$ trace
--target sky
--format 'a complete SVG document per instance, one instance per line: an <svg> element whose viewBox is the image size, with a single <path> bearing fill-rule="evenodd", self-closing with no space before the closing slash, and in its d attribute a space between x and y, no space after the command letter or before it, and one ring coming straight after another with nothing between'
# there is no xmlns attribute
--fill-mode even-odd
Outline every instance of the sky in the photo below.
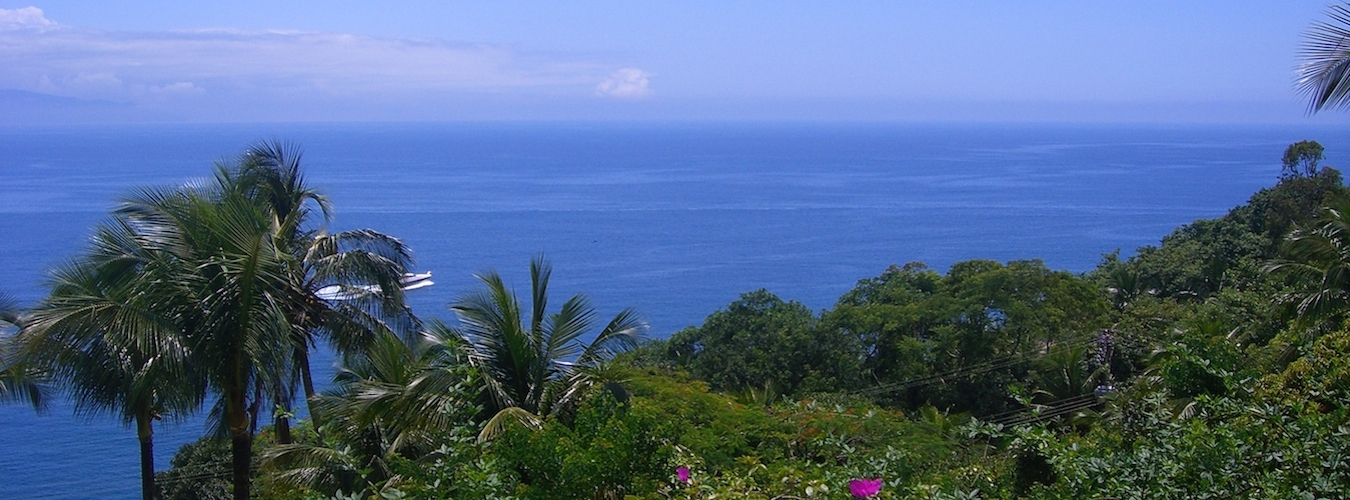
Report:
<svg viewBox="0 0 1350 500"><path fill-rule="evenodd" d="M172 1L0 0L0 124L142 122L271 122L533 120L765 120L989 122L1350 123L1350 113L1332 111L1309 117L1305 100L1293 90L1300 38L1314 22L1325 18L1327 1L1278 0L1210 1L810 1L430 1Z"/></svg>

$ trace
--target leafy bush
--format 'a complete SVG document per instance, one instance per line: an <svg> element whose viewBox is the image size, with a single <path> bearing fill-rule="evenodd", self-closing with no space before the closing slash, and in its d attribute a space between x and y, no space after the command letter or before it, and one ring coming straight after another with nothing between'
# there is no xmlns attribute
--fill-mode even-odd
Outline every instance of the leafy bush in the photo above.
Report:
<svg viewBox="0 0 1350 500"><path fill-rule="evenodd" d="M503 459L503 466L517 473L521 499L567 499L588 500L593 498L620 499L626 495L652 492L670 471L673 453L671 428L661 422L654 408L638 402L630 406L620 404L607 392L600 392L587 400L579 409L571 427L556 421L548 421L538 430L515 424L492 444L491 453Z"/></svg>

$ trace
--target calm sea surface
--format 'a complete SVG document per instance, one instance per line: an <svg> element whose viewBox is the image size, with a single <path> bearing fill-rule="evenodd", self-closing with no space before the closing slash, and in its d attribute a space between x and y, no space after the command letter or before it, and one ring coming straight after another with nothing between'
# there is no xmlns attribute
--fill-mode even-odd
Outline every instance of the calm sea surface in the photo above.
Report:
<svg viewBox="0 0 1350 500"><path fill-rule="evenodd" d="M940 270L963 259L1042 259L1052 268L1087 272L1108 252L1156 243L1181 223L1219 215L1275 181L1284 146L1309 138L1327 146L1327 164L1339 166L1350 150L1344 129L1315 127L701 124L478 124L122 126L0 130L0 288L30 305L42 296L45 270L78 252L93 225L106 216L117 197L140 185L177 185L210 175L213 162L235 156L258 139L277 138L301 144L309 180L331 197L337 209L333 229L371 228L403 238L415 251L419 270L434 272L435 286L409 294L419 316L451 319L445 305L474 287L473 273L496 268L526 296L528 259L543 252L554 263L553 297L586 292L605 318L631 305L647 316L654 336L662 337L700 321L741 294L761 287L819 310L827 308L859 279L875 276L889 265L921 260ZM19 405L0 406L0 498L137 498L137 448L134 432L106 416L74 417L68 404L59 401L43 416ZM162 470L177 447L203 433L200 417L158 426L156 464Z"/></svg>

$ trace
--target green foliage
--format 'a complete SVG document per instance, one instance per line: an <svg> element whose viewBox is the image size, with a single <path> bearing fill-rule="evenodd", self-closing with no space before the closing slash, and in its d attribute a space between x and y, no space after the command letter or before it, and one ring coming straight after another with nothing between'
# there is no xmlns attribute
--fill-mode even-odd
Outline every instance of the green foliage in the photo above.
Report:
<svg viewBox="0 0 1350 500"><path fill-rule="evenodd" d="M396 486L385 488L386 492L397 491L408 498L425 499L460 499L513 500L518 498L514 493L517 488L514 473L508 469L500 458L483 452L485 445L478 442L476 428L459 426L443 434L441 447L431 454L416 460L397 455L391 459L391 466L399 480Z"/></svg>
<svg viewBox="0 0 1350 500"><path fill-rule="evenodd" d="M558 416L574 408L580 396L594 387L608 382L603 365L616 353L636 347L648 326L631 308L622 311L606 324L588 345L579 339L591 329L596 313L584 295L576 295L566 301L556 313L547 313L548 286L552 268L542 256L532 260L530 266L532 303L528 315L497 273L493 272L478 277L486 289L465 296L451 306L461 324L457 330L446 330L445 339L455 338L481 377L486 409L492 417L484 428L483 437L488 438L500 428L506 418L516 418L536 423L541 417Z"/></svg>
<svg viewBox="0 0 1350 500"><path fill-rule="evenodd" d="M673 428L670 422L661 420L656 408L638 401L631 406L622 405L606 392L599 392L579 408L571 427L556 421L546 422L540 430L514 425L492 445L491 452L502 459L506 468L516 471L520 483L519 496L526 499L565 499L588 500L593 498L616 499L653 492L671 469Z"/></svg>
<svg viewBox="0 0 1350 500"><path fill-rule="evenodd" d="M1244 263L1249 265L1266 256L1266 249L1271 246L1270 240L1262 234L1253 234L1247 224L1240 221L1225 218L1198 221L1182 227L1163 239L1161 247L1143 247L1130 261L1133 269L1141 275L1146 286L1159 296L1186 299L1202 299L1221 289L1233 273L1252 273L1242 268Z"/></svg>
<svg viewBox="0 0 1350 500"><path fill-rule="evenodd" d="M1296 280L1295 290L1286 297L1295 307L1299 318L1308 323L1328 322L1333 323L1345 318L1345 312L1350 302L1350 243L1350 198L1338 200L1326 208L1324 216L1305 228L1301 228L1291 233L1283 252L1283 258L1273 263L1270 270Z"/></svg>
<svg viewBox="0 0 1350 500"><path fill-rule="evenodd" d="M1343 330L1320 337L1303 356L1289 365L1285 371L1268 381L1263 394L1270 398L1283 400L1290 404L1307 401L1320 412L1345 411L1350 408L1350 330Z"/></svg>
<svg viewBox="0 0 1350 500"><path fill-rule="evenodd" d="M1282 179L1298 177L1312 177L1318 173L1318 165L1324 158L1324 147L1315 141L1303 140L1286 147L1282 160L1283 169L1281 175Z"/></svg>
<svg viewBox="0 0 1350 500"><path fill-rule="evenodd" d="M1155 368L1159 375L1162 388L1173 397L1191 399L1202 395L1215 396L1227 396L1231 389L1229 382L1238 369L1239 356L1234 346L1223 337L1208 337L1196 334L1186 334L1175 343L1159 351L1155 357Z"/></svg>
<svg viewBox="0 0 1350 500"><path fill-rule="evenodd" d="M816 319L810 310L800 303L784 300L762 289L741 295L739 300L709 316L702 326L688 328L674 334L666 344L669 358L680 368L707 382L716 390L740 390L768 388L785 394L834 390L851 385L856 379L862 352L857 339L841 332L816 328Z"/></svg>
<svg viewBox="0 0 1350 500"><path fill-rule="evenodd" d="M629 374L626 384L630 387L635 400L651 407L673 425L673 430L678 436L675 441L699 458L700 462L707 470L718 471L731 468L739 457L758 455L764 450L773 448L774 441L792 430L783 423L772 419L763 407L745 405L728 396L709 392L707 384L684 375L668 376L650 370L640 373Z"/></svg>
<svg viewBox="0 0 1350 500"><path fill-rule="evenodd" d="M1163 399L1154 395L1139 402L1133 419L1118 422L1083 438L1063 439L1037 429L1019 430L1019 439L1037 441L1058 478L1053 484L1035 487L1032 498L1337 498L1350 489L1350 430L1345 427L1345 414L1301 414L1295 407L1225 398L1201 398L1194 416L1180 421ZM1125 436L1141 436L1137 439L1121 439Z"/></svg>
<svg viewBox="0 0 1350 500"><path fill-rule="evenodd" d="M870 351L865 367L872 377L883 380L892 380L928 375L932 370L931 340L934 336L934 329L949 320L950 297L939 292L943 277L920 263L909 263L902 267L892 266L878 277L859 281L856 287L840 298L834 309L825 313L822 318L823 329L842 331L859 338Z"/></svg>
<svg viewBox="0 0 1350 500"><path fill-rule="evenodd" d="M421 343L410 347L392 334L386 334L362 356L348 359L345 366L335 377L336 387L319 398L314 405L334 419L324 425L321 437L273 447L262 453L264 467L277 483L331 495L341 492L374 495L400 489L405 481L394 464L412 461L442 461L449 455L464 455L460 448L446 449L447 444L458 445L468 423L481 409L472 403L477 397L476 375L460 355L456 345L447 346L431 333Z"/></svg>
<svg viewBox="0 0 1350 500"><path fill-rule="evenodd" d="M956 412L997 413L1010 409L1013 402L1007 386L1026 380L1026 372L1036 352L1059 351L1087 341L1107 324L1110 305L1092 282L1066 272L1048 270L1041 261L1015 261L1005 264L979 260L955 263L944 277L918 263L890 268L879 277L862 281L822 318L822 329L842 331L863 340L868 355L864 367L881 386L865 391L881 400L910 410L930 405Z"/></svg>
<svg viewBox="0 0 1350 500"><path fill-rule="evenodd" d="M228 440L211 437L206 437L196 442L183 445L175 454L171 462L172 468L156 475L156 483L160 489L160 498L168 500L223 500L231 498L229 448L230 444Z"/></svg>
<svg viewBox="0 0 1350 500"><path fill-rule="evenodd" d="M1253 233L1263 235L1274 244L1268 249L1267 256L1271 254L1290 230L1313 220L1321 215L1323 207L1335 200L1343 198L1348 194L1340 172L1330 167L1324 167L1319 171L1302 176L1281 180L1275 187L1262 189L1251 197L1245 210L1239 206L1229 218L1239 218L1245 215L1247 223Z"/></svg>
<svg viewBox="0 0 1350 500"><path fill-rule="evenodd" d="M1105 373L1108 367L1092 365L1089 353L1096 348L1090 344L1078 344L1050 352L1033 362L1029 379L1034 381L1035 390L1033 400L1039 403L1050 405L1066 400L1093 393L1097 386L1107 384Z"/></svg>
<svg viewBox="0 0 1350 500"><path fill-rule="evenodd" d="M771 406L745 405L730 397L708 392L705 384L682 375L649 369L629 375L635 406L648 405L675 431L673 466L686 466L692 470L692 481L686 485L674 479L673 467L658 477L666 482L653 494L645 494L641 498L848 498L847 481L861 477L886 477L887 484L880 498L894 498L946 476L944 471L960 469L962 476L988 481L999 464L976 459L989 451L985 443L969 440L967 427L974 423L927 408L917 421L899 412L880 409L861 399L830 395L793 402L781 402ZM972 491L953 485L950 491Z"/></svg>
<svg viewBox="0 0 1350 500"><path fill-rule="evenodd" d="M159 489L159 498L166 500L226 500L232 498L230 476L231 478L230 440L215 436L206 436L194 442L186 444L179 448L170 461L171 468L155 475L155 482Z"/></svg>
<svg viewBox="0 0 1350 500"><path fill-rule="evenodd" d="M1263 189L1252 195L1247 204L1235 208L1222 218L1200 220L1181 227L1163 239L1161 247L1142 247L1122 268L1114 265L1099 266L1098 276L1111 281L1113 277L1133 275L1137 281L1135 289L1159 296L1190 300L1204 299L1226 287L1248 288L1269 279L1262 270L1266 261L1275 257L1286 234L1292 229L1316 219L1325 205L1348 194L1338 170L1325 167L1314 173L1283 178L1273 187Z"/></svg>

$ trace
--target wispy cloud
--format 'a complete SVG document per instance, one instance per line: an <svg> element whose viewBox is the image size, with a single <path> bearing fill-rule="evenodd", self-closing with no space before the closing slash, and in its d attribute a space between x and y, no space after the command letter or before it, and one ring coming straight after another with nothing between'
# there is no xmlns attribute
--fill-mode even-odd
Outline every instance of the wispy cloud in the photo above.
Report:
<svg viewBox="0 0 1350 500"><path fill-rule="evenodd" d="M646 97L649 93L649 85L650 75L639 69L633 68L623 68L613 73L596 87L596 95L625 99L629 99Z"/></svg>
<svg viewBox="0 0 1350 500"><path fill-rule="evenodd" d="M0 9L0 30L19 30L17 29L42 30L51 29L57 27L56 23L46 19L41 10L31 6L23 8L10 10Z"/></svg>
<svg viewBox="0 0 1350 500"><path fill-rule="evenodd" d="M61 96L127 102L164 102L165 98L229 100L244 102L343 98L415 101L419 96L473 93L543 95L586 97L598 83L603 93L621 98L646 95L647 76L638 69L614 70L614 64L574 57L529 53L502 46L429 39L373 37L348 34L289 31L197 30L160 32L126 32L80 29L49 21L38 8L0 11L0 87Z"/></svg>

